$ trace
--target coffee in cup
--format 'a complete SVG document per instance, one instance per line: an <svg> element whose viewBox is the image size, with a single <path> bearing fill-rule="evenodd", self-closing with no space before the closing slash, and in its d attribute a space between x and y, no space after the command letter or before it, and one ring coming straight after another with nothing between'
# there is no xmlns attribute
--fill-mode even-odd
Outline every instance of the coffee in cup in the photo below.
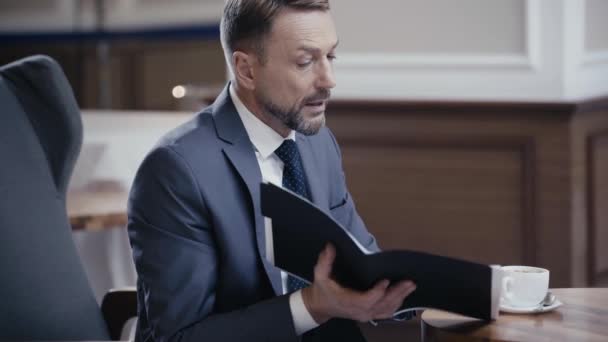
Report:
<svg viewBox="0 0 608 342"><path fill-rule="evenodd" d="M501 297L505 304L514 307L536 307L542 302L549 288L549 270L541 268L528 266L506 266L501 268L503 274L502 289L502 293Z"/></svg>

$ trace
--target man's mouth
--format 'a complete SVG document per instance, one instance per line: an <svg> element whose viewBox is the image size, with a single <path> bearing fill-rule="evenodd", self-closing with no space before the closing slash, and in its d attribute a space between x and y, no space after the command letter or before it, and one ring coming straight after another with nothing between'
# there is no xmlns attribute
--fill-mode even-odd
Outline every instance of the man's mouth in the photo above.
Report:
<svg viewBox="0 0 608 342"><path fill-rule="evenodd" d="M305 108L309 108L310 111L316 114L321 114L325 112L326 105L326 101L325 100L321 100L319 101L314 101L308 102L305 104Z"/></svg>
<svg viewBox="0 0 608 342"><path fill-rule="evenodd" d="M320 107L325 105L325 101L324 100L320 100L318 101L311 101L306 103L307 106L316 107Z"/></svg>

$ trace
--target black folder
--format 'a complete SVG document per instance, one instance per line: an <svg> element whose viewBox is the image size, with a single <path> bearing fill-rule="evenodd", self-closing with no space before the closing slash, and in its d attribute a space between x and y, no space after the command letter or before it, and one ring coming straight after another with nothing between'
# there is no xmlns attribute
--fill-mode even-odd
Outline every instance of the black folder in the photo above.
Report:
<svg viewBox="0 0 608 342"><path fill-rule="evenodd" d="M411 250L390 250L372 253L361 246L352 235L329 215L307 200L288 190L269 183L262 183L261 188L261 207L263 215L271 219L272 225L272 247L275 266L291 274L312 283L314 268L319 254L328 242L336 248L336 257L331 275L343 286L359 290L366 290L382 279L388 279L392 282L408 279L416 283L417 289L405 299L400 309L396 314L406 311L427 308L440 309L484 320L495 319L498 315L498 290L493 290L500 282L500 272L497 268L483 264Z"/></svg>

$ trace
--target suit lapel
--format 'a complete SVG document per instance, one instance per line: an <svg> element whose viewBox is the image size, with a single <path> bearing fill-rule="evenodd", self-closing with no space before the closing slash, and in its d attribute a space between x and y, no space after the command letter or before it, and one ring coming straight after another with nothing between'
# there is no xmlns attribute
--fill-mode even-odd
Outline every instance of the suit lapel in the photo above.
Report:
<svg viewBox="0 0 608 342"><path fill-rule="evenodd" d="M257 160L255 156L254 148L249 138L237 112L230 98L227 86L214 103L214 109L213 109L218 137L228 143L222 150L238 174L245 184L252 203L252 212L255 223L256 240L258 251L268 276L275 292L278 295L282 294L282 286L281 282L280 271L269 263L266 258L265 228L263 216L261 215L260 196L260 185L262 181L262 177Z"/></svg>
<svg viewBox="0 0 608 342"><path fill-rule="evenodd" d="M298 132L296 140L302 161L312 201L314 203L322 209L328 210L329 206L327 200L327 194L321 182L322 176L319 170L319 160L315 156L310 138Z"/></svg>

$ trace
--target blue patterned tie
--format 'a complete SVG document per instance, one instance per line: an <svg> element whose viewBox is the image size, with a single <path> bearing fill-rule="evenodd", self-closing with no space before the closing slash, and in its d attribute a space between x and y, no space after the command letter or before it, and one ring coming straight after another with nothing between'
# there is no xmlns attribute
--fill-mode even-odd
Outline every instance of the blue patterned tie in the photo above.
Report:
<svg viewBox="0 0 608 342"><path fill-rule="evenodd" d="M274 153L282 160L284 164L282 184L283 187L290 190L307 199L310 199L307 190L304 171L297 146L294 140L286 139ZM287 292L290 293L308 286L308 283L290 275L288 275L287 282Z"/></svg>

